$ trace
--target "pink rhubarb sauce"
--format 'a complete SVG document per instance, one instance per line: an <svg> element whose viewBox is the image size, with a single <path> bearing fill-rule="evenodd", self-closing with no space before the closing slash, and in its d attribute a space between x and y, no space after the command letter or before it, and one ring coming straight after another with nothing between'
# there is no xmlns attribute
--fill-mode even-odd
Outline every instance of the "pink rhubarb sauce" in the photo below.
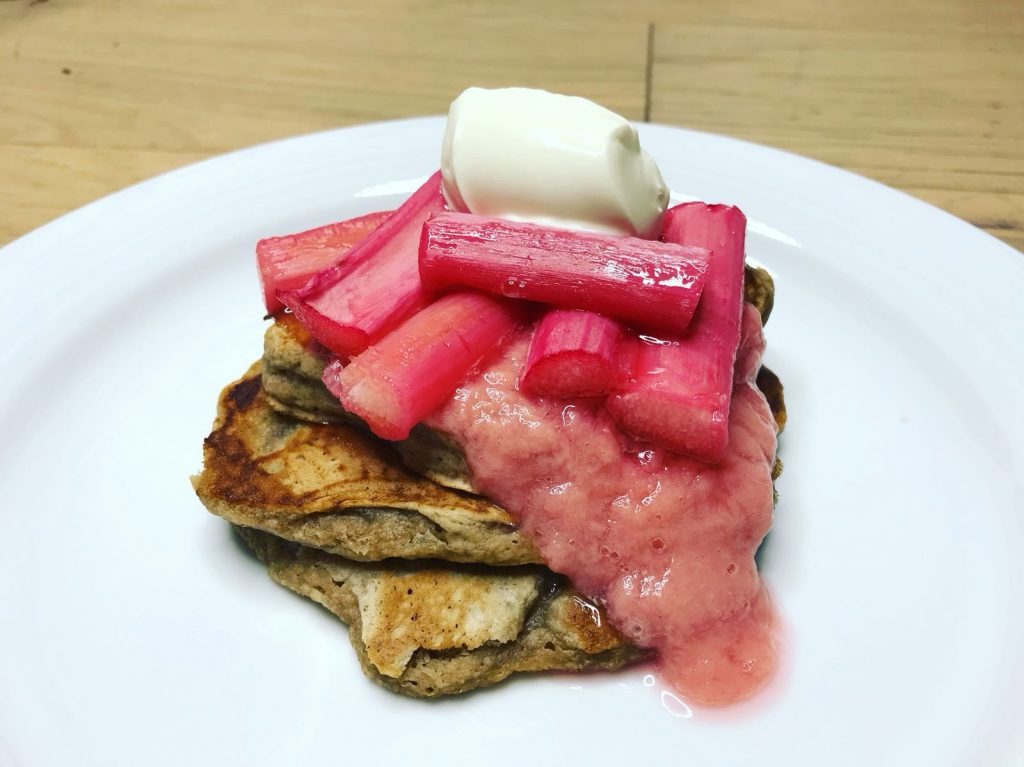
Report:
<svg viewBox="0 0 1024 767"><path fill-rule="evenodd" d="M711 465L629 439L594 400L565 400L530 396L519 390L518 381L528 349L530 332L518 332L472 370L451 400L427 420L428 425L452 435L462 444L477 490L504 506L532 539L550 568L567 575L578 589L603 601L612 624L637 645L657 649L662 677L689 700L703 705L723 705L749 697L771 678L776 667L775 614L753 556L771 524L773 509L772 469L776 448L776 427L767 403L752 382L764 344L755 309L746 305L729 423L730 437L727 453L719 464Z"/></svg>

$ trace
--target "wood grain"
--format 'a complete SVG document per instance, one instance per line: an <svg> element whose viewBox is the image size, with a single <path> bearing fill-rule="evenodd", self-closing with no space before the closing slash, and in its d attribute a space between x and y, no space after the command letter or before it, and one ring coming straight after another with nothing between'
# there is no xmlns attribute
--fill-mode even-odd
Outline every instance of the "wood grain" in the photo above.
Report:
<svg viewBox="0 0 1024 767"><path fill-rule="evenodd" d="M0 245L94 198L159 172L220 152L270 139L371 120L442 112L453 95L468 85L524 84L586 95L628 116L734 135L821 159L884 181L969 220L1019 248L1024 246L1024 6L1020 1L914 0L905 3L726 0L722 3L589 0L492 4L477 0L418 2L407 0L338 3L327 0L186 2L171 0L0 0Z"/></svg>
<svg viewBox="0 0 1024 767"><path fill-rule="evenodd" d="M767 36L762 18L659 25L654 43L654 81L651 116L656 121L686 124L776 146L832 163L884 182L948 210L1020 248L1024 247L1024 4L957 3L941 0L921 5L916 16L888 14L880 3L857 3L858 15L851 15L852 6L826 3L814 6L812 17L801 16L802 26L778 26Z"/></svg>

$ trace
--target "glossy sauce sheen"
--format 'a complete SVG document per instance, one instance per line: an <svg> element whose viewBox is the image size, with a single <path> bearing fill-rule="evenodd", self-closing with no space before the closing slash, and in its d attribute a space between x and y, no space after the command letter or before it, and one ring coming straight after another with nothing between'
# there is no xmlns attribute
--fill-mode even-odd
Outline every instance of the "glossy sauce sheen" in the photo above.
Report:
<svg viewBox="0 0 1024 767"><path fill-rule="evenodd" d="M462 445L477 488L513 513L552 569L568 575L579 589L604 601L613 624L633 643L658 649L664 679L694 703L724 705L750 696L771 678L776 667L775 613L754 562L754 553L772 523L773 501L771 472L776 450L776 427L764 397L749 380L737 378L730 418L730 441L724 460L713 466L674 453L631 442L595 402L534 398L518 390L517 382L527 351L529 334L523 332L479 364L449 402L426 423L453 436ZM760 322L745 325L743 369L754 369L749 355L761 356Z"/></svg>

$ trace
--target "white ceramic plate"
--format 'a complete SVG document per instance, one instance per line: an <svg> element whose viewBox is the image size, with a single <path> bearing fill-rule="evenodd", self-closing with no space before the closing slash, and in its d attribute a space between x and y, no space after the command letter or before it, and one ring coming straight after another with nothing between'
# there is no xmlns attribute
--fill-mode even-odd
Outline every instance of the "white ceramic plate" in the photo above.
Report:
<svg viewBox="0 0 1024 767"><path fill-rule="evenodd" d="M260 146L182 169L97 201L1 250L0 461L0 765L117 765L382 763L788 765L1024 764L1024 569L1020 564L1024 543L1024 362L1024 256L957 219L876 183L784 153L715 136L645 125L641 134L677 196L734 202L750 215L749 254L776 273L777 301L768 329L768 362L785 382L791 419L780 449L787 466L764 569L789 628L787 665L776 685L756 702L725 713L687 710L642 668L613 675L527 677L457 700L417 702L386 693L363 678L342 626L324 611L274 585L234 542L226 524L206 513L190 489L219 389L259 356L264 325L253 255L255 240L394 205L437 165L442 120L422 119L347 129Z"/></svg>

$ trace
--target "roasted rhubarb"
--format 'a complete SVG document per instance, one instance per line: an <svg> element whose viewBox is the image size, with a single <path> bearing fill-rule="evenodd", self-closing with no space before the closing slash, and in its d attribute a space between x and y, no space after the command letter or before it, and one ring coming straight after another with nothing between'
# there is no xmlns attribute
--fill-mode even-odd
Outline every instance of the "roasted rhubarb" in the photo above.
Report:
<svg viewBox="0 0 1024 767"><path fill-rule="evenodd" d="M734 370L734 386L746 382L752 382L756 380L761 367L761 360L765 347L765 341L761 314L755 306L749 303L744 303L741 310L740 333L740 338Z"/></svg>
<svg viewBox="0 0 1024 767"><path fill-rule="evenodd" d="M663 233L665 240L705 248L713 252L701 301L689 331L684 336L660 338L637 336L623 344L622 367L624 384L605 402L608 410L623 429L636 437L709 462L717 462L723 457L728 441L729 413L740 328L743 288L745 216L733 206L687 203L667 210Z"/></svg>
<svg viewBox="0 0 1024 767"><path fill-rule="evenodd" d="M682 332L690 322L701 294L709 259L709 251L699 246L567 230L462 213L445 213L433 216L425 225L420 250L420 273L427 288L436 290L456 286L466 286L505 296L530 300L573 309L582 309L673 332Z"/></svg>
<svg viewBox="0 0 1024 767"><path fill-rule="evenodd" d="M450 396L471 366L500 341L503 336L526 318L529 306L473 292L460 292L446 295L413 316L343 367L340 361L333 362L325 369L323 380L328 389L339 398L348 411L362 418L377 436L391 440L405 439L413 426L439 407Z"/></svg>
<svg viewBox="0 0 1024 767"><path fill-rule="evenodd" d="M444 210L439 171L373 232L352 249L342 262L320 272L302 289L278 292L278 298L292 310L302 324L321 344L342 357L353 357L426 303L418 271L417 256L422 225L429 216Z"/></svg>
<svg viewBox="0 0 1024 767"><path fill-rule="evenodd" d="M273 315L285 307L276 297L277 292L294 290L302 287L316 274L322 270L340 263L351 250L357 244L373 231L390 215L390 211L381 211L330 224L291 235L272 237L260 240L256 245L257 260L261 284L268 313Z"/></svg>
<svg viewBox="0 0 1024 767"><path fill-rule="evenodd" d="M552 309L545 314L534 330L521 382L523 389L529 393L564 398L606 395L613 387L617 373L617 347L622 328L616 320L592 312L558 309Z"/></svg>

